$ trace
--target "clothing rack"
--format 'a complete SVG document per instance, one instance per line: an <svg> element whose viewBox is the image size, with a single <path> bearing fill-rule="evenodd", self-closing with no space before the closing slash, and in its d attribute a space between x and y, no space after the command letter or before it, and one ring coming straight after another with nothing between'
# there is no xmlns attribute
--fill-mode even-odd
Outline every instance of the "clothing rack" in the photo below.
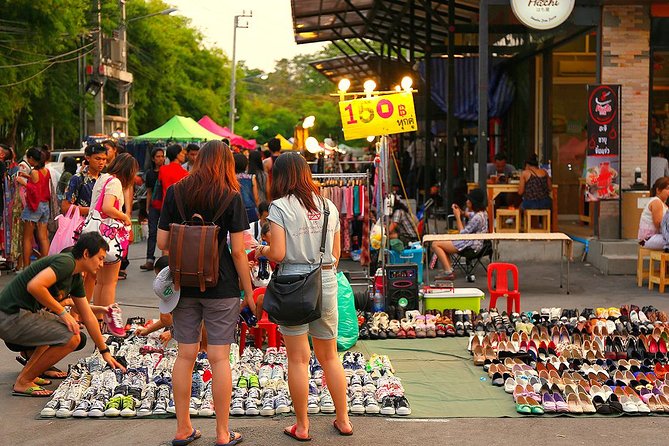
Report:
<svg viewBox="0 0 669 446"><path fill-rule="evenodd" d="M361 205L363 210L361 219L363 223L362 236L358 243L361 250L361 264L366 265L370 260L369 231L370 233L369 214L371 207L371 192L370 181L371 175L368 171L364 173L338 173L312 174L312 178L325 188L330 187L336 188L337 187L360 186L364 188L365 192L360 194ZM343 238L345 232L350 232L342 230L341 235ZM342 249L345 245L344 240L342 237ZM363 197L368 201L365 204ZM369 278L366 272L364 277ZM347 240L350 244L351 237Z"/></svg>

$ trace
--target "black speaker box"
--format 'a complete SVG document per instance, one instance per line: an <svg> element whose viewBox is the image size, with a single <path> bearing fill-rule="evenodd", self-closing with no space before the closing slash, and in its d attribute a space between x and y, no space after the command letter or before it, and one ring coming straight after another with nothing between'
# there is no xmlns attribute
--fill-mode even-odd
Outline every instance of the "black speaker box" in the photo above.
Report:
<svg viewBox="0 0 669 446"><path fill-rule="evenodd" d="M396 314L401 314L407 310L418 310L418 289L419 285L418 272L418 268L416 264L409 263L407 264L386 264L386 271L385 304L391 318L394 318Z"/></svg>

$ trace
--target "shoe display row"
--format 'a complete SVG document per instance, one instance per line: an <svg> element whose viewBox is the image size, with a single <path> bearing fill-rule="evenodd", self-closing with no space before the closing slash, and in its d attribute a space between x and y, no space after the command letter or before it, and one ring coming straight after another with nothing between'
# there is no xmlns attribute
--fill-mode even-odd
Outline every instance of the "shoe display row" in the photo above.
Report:
<svg viewBox="0 0 669 446"><path fill-rule="evenodd" d="M40 413L43 418L71 418L170 416L175 413L172 391L172 369L177 356L176 342L170 341L165 348L160 341L160 331L145 337L128 337L108 336L106 342L115 358L126 366L126 373L109 368L98 351L70 366L68 376L62 381ZM270 347L265 351L249 346L240 357L238 345L232 344L230 358L233 381L233 394L229 410L231 415L258 416L270 416L292 412L292 404L287 382L287 359L285 347ZM357 414L409 415L411 410L399 378L394 375L394 370L387 356L372 355L368 360L360 352L346 352L340 357L347 377L349 412ZM200 352L197 357L193 372L189 411L191 416L215 416L212 392L212 372L206 353ZM309 366L309 413L335 413L335 408L321 367L313 354ZM130 321L125 328L131 333L142 320Z"/></svg>
<svg viewBox="0 0 669 446"><path fill-rule="evenodd" d="M669 413L669 326L667 315L651 306L640 308L634 305L608 308L587 308L580 312L576 309L544 308L539 311L512 314L500 313L493 309L482 313L471 337L468 347L475 365L483 366L493 386L503 387L506 392L513 395L517 412L526 415L538 415L546 413L593 414L628 414Z"/></svg>
<svg viewBox="0 0 669 446"><path fill-rule="evenodd" d="M435 310L429 310L424 314L416 310L406 311L401 319L391 319L386 312L363 313L358 317L359 333L359 338L364 340L369 339L373 340L382 339L405 339L467 336L474 332L473 322L477 317L476 313L469 310L446 310L442 312Z"/></svg>
<svg viewBox="0 0 669 446"><path fill-rule="evenodd" d="M285 348L268 347L265 352L252 346L246 348L238 362L233 367L233 395L229 414L237 416L272 416L276 414L289 413L293 410L287 382L287 360ZM346 352L341 357L347 381L348 408L352 414L410 415L411 409L400 380L395 374L388 357L373 354L368 361L360 352ZM324 376L324 371L316 358L312 353L309 366L309 380L308 413L312 414L323 413L330 414L335 412L335 406Z"/></svg>

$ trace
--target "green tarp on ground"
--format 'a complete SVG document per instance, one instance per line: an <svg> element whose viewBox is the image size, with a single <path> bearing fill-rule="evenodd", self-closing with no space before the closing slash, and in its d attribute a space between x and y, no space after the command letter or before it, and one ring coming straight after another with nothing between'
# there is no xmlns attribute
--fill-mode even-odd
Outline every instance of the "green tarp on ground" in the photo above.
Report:
<svg viewBox="0 0 669 446"><path fill-rule="evenodd" d="M135 137L136 140L155 140L200 141L220 140L222 137L211 132L203 127L191 118L175 115L163 125L152 131L139 136Z"/></svg>
<svg viewBox="0 0 669 446"><path fill-rule="evenodd" d="M467 338L437 338L431 339L359 341L353 349L363 352L368 359L373 353L388 355L397 374L401 379L412 410L411 418L495 417L521 417L515 410L515 406L512 396L504 392L502 388L492 386L487 374L482 367L475 366L466 348Z"/></svg>

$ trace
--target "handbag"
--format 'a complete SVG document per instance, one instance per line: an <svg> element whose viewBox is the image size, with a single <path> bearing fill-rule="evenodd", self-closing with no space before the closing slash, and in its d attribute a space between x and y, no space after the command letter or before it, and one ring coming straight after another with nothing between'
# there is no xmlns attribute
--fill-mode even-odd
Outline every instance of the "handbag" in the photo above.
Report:
<svg viewBox="0 0 669 446"><path fill-rule="evenodd" d="M109 249L106 254L105 263L114 263L121 260L130 243L130 227L126 227L123 222L110 217L102 212L102 205L107 185L112 178L109 178L102 188L94 209L89 209L89 213L77 233L77 240L79 234L91 232L98 232L109 245ZM114 205L118 210L118 200Z"/></svg>
<svg viewBox="0 0 669 446"><path fill-rule="evenodd" d="M305 324L321 318L322 292L322 281L321 268L326 245L328 218L330 213L329 206L325 200L321 199L323 203L323 210L324 218L320 250L320 261L318 267L309 273L280 275L274 272L266 289L263 305L264 310L268 313L269 319L276 324L287 326L292 326Z"/></svg>
<svg viewBox="0 0 669 446"><path fill-rule="evenodd" d="M83 217L80 216L80 212L78 207L72 204L65 215L59 215L55 217L58 227L49 247L48 255L52 255L60 253L65 248L71 246L75 243L75 232L84 221Z"/></svg>

